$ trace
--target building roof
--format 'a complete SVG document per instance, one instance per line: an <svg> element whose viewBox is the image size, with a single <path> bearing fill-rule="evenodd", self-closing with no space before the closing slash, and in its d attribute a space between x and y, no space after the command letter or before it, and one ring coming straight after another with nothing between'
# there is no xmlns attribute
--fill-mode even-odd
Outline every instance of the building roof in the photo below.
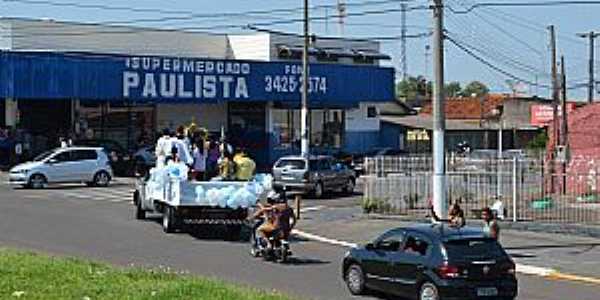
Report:
<svg viewBox="0 0 600 300"><path fill-rule="evenodd" d="M446 119L460 119L464 120L471 119L482 119L488 117L492 114L492 111L502 104L505 100L509 98L507 95L501 94L491 94L481 97L455 98L447 98L445 105ZM422 108L420 112L421 114L432 115L432 103L428 101Z"/></svg>
<svg viewBox="0 0 600 300"><path fill-rule="evenodd" d="M433 126L433 119L431 115L422 115L398 116L382 116L380 121L393 124L401 125L408 128L432 130ZM483 130L496 129L498 125L490 124L485 123L485 126L480 126L480 123L478 121L468 120L464 120L448 119L446 122L446 130Z"/></svg>
<svg viewBox="0 0 600 300"><path fill-rule="evenodd" d="M379 109L379 114L382 116L398 116L413 115L417 112L404 103L400 101L388 101L390 102L378 103L377 105Z"/></svg>

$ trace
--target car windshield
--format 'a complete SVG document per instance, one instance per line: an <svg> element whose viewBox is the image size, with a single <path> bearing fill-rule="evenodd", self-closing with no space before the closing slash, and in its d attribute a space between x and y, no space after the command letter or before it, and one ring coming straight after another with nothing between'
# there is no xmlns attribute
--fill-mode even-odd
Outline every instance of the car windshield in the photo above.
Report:
<svg viewBox="0 0 600 300"><path fill-rule="evenodd" d="M306 168L306 164L304 160L292 159L282 159L277 163L276 167L279 168L299 169L301 170Z"/></svg>
<svg viewBox="0 0 600 300"><path fill-rule="evenodd" d="M55 152L53 151L46 151L34 158L33 161L38 162L42 161L50 156Z"/></svg>
<svg viewBox="0 0 600 300"><path fill-rule="evenodd" d="M447 252L448 258L451 259L478 258L485 257L497 257L505 255L503 249L496 240L489 238L473 238L471 239L464 239L452 240L444 242L444 246Z"/></svg>

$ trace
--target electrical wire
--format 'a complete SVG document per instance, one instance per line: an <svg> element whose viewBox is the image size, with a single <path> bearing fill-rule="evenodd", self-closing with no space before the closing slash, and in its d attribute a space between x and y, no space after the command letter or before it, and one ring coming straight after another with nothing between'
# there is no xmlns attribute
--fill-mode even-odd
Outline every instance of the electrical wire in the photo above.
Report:
<svg viewBox="0 0 600 300"><path fill-rule="evenodd" d="M472 47L467 46L457 41L453 38L446 34L445 39L449 41L458 48L469 55L477 60L491 69L512 79L534 86L545 88L551 88L550 86L546 85L539 84L526 79L522 78L507 71L491 63L477 54L471 50Z"/></svg>
<svg viewBox="0 0 600 300"><path fill-rule="evenodd" d="M533 7L546 6L544 7L553 6L578 5L596 5L600 4L600 1L540 1L534 2L528 1L530 2L491 2L475 3L463 10L457 10L447 5L448 10L455 14L467 14L471 12L476 9L486 7Z"/></svg>

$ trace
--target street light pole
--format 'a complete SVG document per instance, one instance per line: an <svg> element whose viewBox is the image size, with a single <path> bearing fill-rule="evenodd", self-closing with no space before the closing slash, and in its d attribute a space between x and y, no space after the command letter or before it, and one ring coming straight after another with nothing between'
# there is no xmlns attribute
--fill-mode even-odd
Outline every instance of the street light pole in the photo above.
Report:
<svg viewBox="0 0 600 300"><path fill-rule="evenodd" d="M308 120L308 108L309 68L308 64L309 56L308 52L309 48L309 29L308 0L304 0L304 35L303 56L302 61L303 65L302 82L302 89L301 112L301 153L304 157L309 155Z"/></svg>
<svg viewBox="0 0 600 300"><path fill-rule="evenodd" d="M433 55L434 71L433 124L433 205L436 215L441 216L446 216L448 207L446 192L446 186L445 143L444 139L445 129L445 107L444 84L444 54L443 11L443 5L442 0L434 0L433 13Z"/></svg>
<svg viewBox="0 0 600 300"><path fill-rule="evenodd" d="M578 34L576 35L582 38L589 38L589 72L588 95L588 102L592 104L594 98L593 94L594 88L594 57L595 59L594 50L594 44L595 38L599 37L600 33L592 31L588 33Z"/></svg>

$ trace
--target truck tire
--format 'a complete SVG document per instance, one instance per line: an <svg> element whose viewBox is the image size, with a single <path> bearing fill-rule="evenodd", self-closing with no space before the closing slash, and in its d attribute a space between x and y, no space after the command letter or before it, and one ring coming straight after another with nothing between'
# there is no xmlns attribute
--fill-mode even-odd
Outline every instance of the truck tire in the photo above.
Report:
<svg viewBox="0 0 600 300"><path fill-rule="evenodd" d="M173 233L175 232L177 228L175 212L174 208L170 206L166 206L164 207L163 216L163 223L162 221L163 231L166 233Z"/></svg>

